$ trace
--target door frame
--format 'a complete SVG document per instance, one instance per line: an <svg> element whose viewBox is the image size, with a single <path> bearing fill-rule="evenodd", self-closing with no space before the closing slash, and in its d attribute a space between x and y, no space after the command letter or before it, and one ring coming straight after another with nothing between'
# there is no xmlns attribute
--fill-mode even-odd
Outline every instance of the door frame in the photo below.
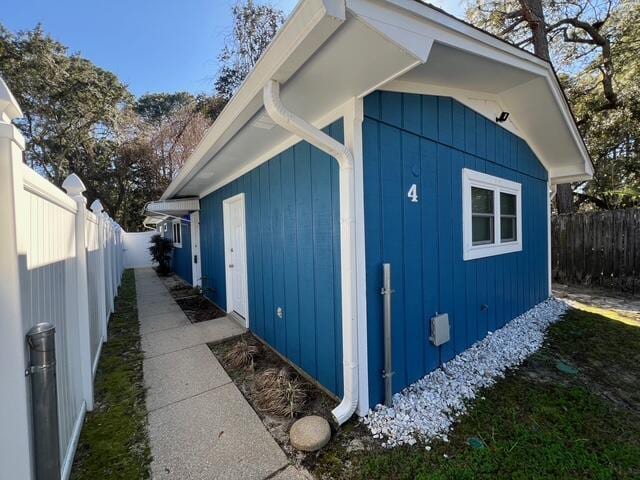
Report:
<svg viewBox="0 0 640 480"><path fill-rule="evenodd" d="M227 313L233 312L233 285L231 280L230 261L230 253L228 247L231 242L231 234L229 226L230 216L230 205L239 201L242 220L243 234L243 242L242 249L244 257L243 268L241 272L244 283L244 301L246 310L245 315L245 327L249 329L249 316L247 262L246 222L245 195L243 192L223 200L223 219L224 241L225 272L226 294L226 305Z"/></svg>
<svg viewBox="0 0 640 480"><path fill-rule="evenodd" d="M202 287L202 258L201 253L200 230L200 211L194 211L190 213L191 252L192 270L192 283L194 287L197 286ZM194 262L196 254L198 260Z"/></svg>

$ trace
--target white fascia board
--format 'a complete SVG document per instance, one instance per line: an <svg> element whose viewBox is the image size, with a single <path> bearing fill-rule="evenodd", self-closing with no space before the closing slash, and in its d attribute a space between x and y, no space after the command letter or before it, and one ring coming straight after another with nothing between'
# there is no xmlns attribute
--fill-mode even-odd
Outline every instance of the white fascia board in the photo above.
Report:
<svg viewBox="0 0 640 480"><path fill-rule="evenodd" d="M225 107L218 118L210 128L176 177L162 195L163 200L176 195L180 190L262 106L262 90L267 81L273 79L283 82L290 78L341 25L346 19L344 0L306 0L299 3L237 92Z"/></svg>
<svg viewBox="0 0 640 480"><path fill-rule="evenodd" d="M196 211L200 209L198 198L186 198L182 199L162 200L149 202L145 208L146 211L154 213L159 213L177 211L184 211L185 214L191 211Z"/></svg>
<svg viewBox="0 0 640 480"><path fill-rule="evenodd" d="M434 38L437 42L524 70L545 79L552 95L584 163L584 168L573 174L589 178L593 175L593 165L581 135L578 130L572 113L551 64L526 51L512 45L430 6L411 0L388 0L384 2L376 2L369 0L347 0L347 8L355 15L367 21L373 26L385 26L384 30L388 35L399 29L416 34L422 31L422 36ZM404 47L410 51L415 50L415 38L406 34L393 37L395 42L405 42Z"/></svg>

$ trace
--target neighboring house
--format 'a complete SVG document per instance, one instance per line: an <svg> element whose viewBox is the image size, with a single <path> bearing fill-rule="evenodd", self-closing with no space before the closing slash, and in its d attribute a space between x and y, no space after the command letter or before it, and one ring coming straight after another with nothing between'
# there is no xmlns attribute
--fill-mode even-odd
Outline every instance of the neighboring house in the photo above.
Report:
<svg viewBox="0 0 640 480"><path fill-rule="evenodd" d="M203 285L206 294L223 309L234 313L248 328L342 400L333 413L340 424L357 408L360 415L384 400L383 263L392 264L392 388L396 393L549 296L549 203L554 184L591 178L592 165L551 65L546 62L427 5L411 0L303 0L160 200L149 205L149 215L157 219L173 219L182 223L182 250L193 248L189 255L175 254L175 269ZM431 339L433 316L448 313L450 339L437 347ZM190 231L192 246L184 240Z"/></svg>

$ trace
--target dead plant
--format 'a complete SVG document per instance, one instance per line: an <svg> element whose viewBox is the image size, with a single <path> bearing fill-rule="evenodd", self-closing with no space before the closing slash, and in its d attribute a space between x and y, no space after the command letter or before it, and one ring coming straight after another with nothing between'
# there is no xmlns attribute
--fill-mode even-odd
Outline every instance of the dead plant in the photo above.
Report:
<svg viewBox="0 0 640 480"><path fill-rule="evenodd" d="M233 345L224 356L224 361L225 365L234 370L243 369L253 370L254 364L254 356L258 353L259 349L256 345L251 345L243 338Z"/></svg>
<svg viewBox="0 0 640 480"><path fill-rule="evenodd" d="M306 393L303 382L287 368L269 368L257 374L255 378L254 387L254 399L256 407L260 410L277 416L288 417L292 417L301 411L306 401Z"/></svg>

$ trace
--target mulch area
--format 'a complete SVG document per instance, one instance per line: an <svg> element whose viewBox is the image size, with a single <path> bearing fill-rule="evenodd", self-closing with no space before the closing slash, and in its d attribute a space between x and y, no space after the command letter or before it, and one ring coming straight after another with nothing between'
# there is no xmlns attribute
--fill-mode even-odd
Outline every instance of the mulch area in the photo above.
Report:
<svg viewBox="0 0 640 480"><path fill-rule="evenodd" d="M199 288L195 288L185 282L174 274L163 278L165 284L173 297L192 323L197 323L227 316L225 312L204 296Z"/></svg>
<svg viewBox="0 0 640 480"><path fill-rule="evenodd" d="M338 404L337 400L328 394L307 378L301 375L286 361L267 345L260 340L251 333L247 332L241 336L249 345L257 347L259 352L254 356L253 369L234 369L225 364L225 354L241 339L237 337L218 343L209 345L211 350L221 363L233 381L257 413L268 430L294 464L308 468L312 467L319 453L304 453L293 448L289 442L289 431L292 424L301 417L311 415L317 415L331 420L331 410ZM256 375L269 368L288 368L298 379L303 385L307 397L300 413L293 418L276 416L260 410L257 406L254 397L254 384Z"/></svg>

